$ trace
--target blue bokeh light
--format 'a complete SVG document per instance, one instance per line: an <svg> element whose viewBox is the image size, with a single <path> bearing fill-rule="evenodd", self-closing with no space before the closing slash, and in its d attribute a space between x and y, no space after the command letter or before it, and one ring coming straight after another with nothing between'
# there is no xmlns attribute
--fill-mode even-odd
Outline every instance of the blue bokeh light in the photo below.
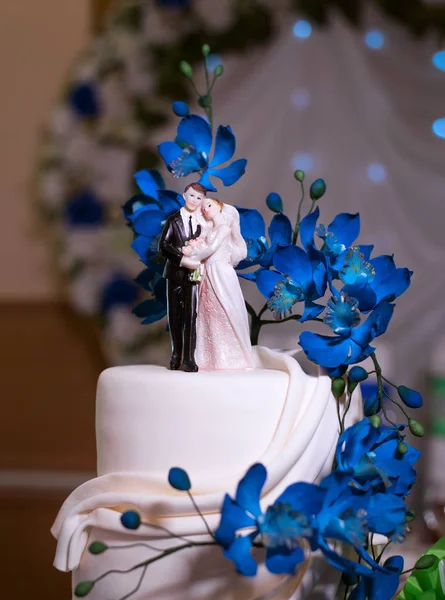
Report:
<svg viewBox="0 0 445 600"><path fill-rule="evenodd" d="M367 168L367 173L368 179L375 183L380 183L384 181L387 177L387 173L386 169L384 165L380 163L370 163Z"/></svg>
<svg viewBox="0 0 445 600"><path fill-rule="evenodd" d="M308 172L312 170L314 166L314 158L311 154L305 153L297 153L292 157L291 162L291 166L293 171L297 170L299 169L303 171Z"/></svg>
<svg viewBox="0 0 445 600"><path fill-rule="evenodd" d="M311 94L309 90L305 88L299 88L293 91L291 96L291 100L293 107L299 110L303 110L307 108L310 104L311 100Z"/></svg>
<svg viewBox="0 0 445 600"><path fill-rule="evenodd" d="M305 39L309 38L312 32L312 26L308 21L304 20L300 20L295 23L293 28L293 32L294 36L301 39Z"/></svg>
<svg viewBox="0 0 445 600"><path fill-rule="evenodd" d="M369 30L365 35L364 39L365 43L369 48L374 49L381 49L384 44L384 36L382 32L378 30Z"/></svg>
<svg viewBox="0 0 445 600"><path fill-rule="evenodd" d="M433 124L432 128L433 132L437 137L445 139L445 118L441 118L441 119L436 120Z"/></svg>
<svg viewBox="0 0 445 600"><path fill-rule="evenodd" d="M445 71L445 50L441 50L433 55L432 61L435 67L439 69L440 70Z"/></svg>

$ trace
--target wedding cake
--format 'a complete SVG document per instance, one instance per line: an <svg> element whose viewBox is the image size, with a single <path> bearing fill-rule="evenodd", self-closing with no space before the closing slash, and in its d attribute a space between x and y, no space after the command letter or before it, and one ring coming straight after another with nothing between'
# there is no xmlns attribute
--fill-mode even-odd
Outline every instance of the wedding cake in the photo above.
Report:
<svg viewBox="0 0 445 600"><path fill-rule="evenodd" d="M205 527L187 497L172 489L166 478L172 466L184 467L190 474L194 499L212 529L217 527L224 493L233 492L239 479L250 465L261 460L269 474L262 502L274 499L293 481L317 482L330 472L338 433L336 402L331 393L331 380L326 374L306 373L294 357L257 346L253 350L255 365L253 370L201 372L190 374L155 366L132 366L109 368L102 373L98 381L96 422L98 463L98 477L80 486L65 502L51 531L58 540L55 566L62 571L73 571L73 590L80 581L92 581L111 570L119 570L96 582L88 597L94 600L124 597L136 588L141 577L141 569L131 569L161 549L178 545L172 534L196 541L210 539ZM220 548L204 546L182 550L148 566L140 587L131 597L135 599L184 600L190 599L248 600L275 589L285 578L272 575L261 568L257 577L247 578L236 574L231 562L224 558ZM306 598L320 574L315 560L310 564L304 564L295 578L288 581L275 598ZM132 531L123 528L120 519L123 512L137 506L144 521L165 529L142 527ZM107 552L96 556L87 550L96 539L109 546ZM347 413L350 421L359 418L358 403Z"/></svg>

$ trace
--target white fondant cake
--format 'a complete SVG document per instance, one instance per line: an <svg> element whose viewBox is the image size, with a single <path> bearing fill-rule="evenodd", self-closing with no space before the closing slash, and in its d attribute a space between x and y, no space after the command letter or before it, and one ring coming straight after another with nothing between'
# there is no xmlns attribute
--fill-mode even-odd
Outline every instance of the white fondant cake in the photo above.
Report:
<svg viewBox="0 0 445 600"><path fill-rule="evenodd" d="M225 492L233 494L239 480L251 464L262 461L269 472L262 499L265 508L289 485L297 481L317 482L330 471L338 433L336 402L332 395L330 378L322 374L308 375L291 356L256 346L253 350L256 369L243 371L184 373L151 366L111 368L102 373L98 384L97 413L98 477L80 486L64 503L52 530L58 541L55 566L62 571L73 571L74 586L80 581L93 580L111 569L128 570L157 552L143 543L158 549L175 546L182 542L167 535L162 530L143 526L134 531L125 530L120 523L121 512L136 506L146 521L194 541L209 541L210 537L186 494L175 491L167 483L168 470L174 466L185 468L191 477L193 496L212 529L217 528L220 508ZM206 546L179 551L150 565L139 587L143 569L135 569L125 573L115 573L100 580L87 597L93 600L121 598L138 588L131 598L169 600L252 600L276 588L282 580L261 567L257 578L243 578L234 572L233 564L224 558L220 549ZM324 564L312 557L293 580L272 597L285 600L309 598L313 584ZM112 546L131 544L130 548L108 550L97 557L86 551L87 545L98 539ZM348 422L359 419L359 403L356 398L348 414Z"/></svg>

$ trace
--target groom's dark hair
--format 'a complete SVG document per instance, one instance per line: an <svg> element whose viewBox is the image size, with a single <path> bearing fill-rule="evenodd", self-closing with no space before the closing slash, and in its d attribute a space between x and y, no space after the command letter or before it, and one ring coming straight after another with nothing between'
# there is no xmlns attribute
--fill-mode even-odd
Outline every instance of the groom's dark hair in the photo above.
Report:
<svg viewBox="0 0 445 600"><path fill-rule="evenodd" d="M198 183L189 183L184 190L184 193L186 193L188 189L192 188L196 191L201 193L204 195L206 195L207 189L202 185Z"/></svg>

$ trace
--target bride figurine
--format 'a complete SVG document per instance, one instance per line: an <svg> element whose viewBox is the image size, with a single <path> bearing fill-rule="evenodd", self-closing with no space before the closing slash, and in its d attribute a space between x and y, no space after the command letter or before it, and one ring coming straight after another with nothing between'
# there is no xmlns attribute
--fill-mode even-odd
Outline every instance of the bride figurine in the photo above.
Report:
<svg viewBox="0 0 445 600"><path fill-rule="evenodd" d="M250 339L247 311L237 275L234 268L247 254L246 244L240 233L239 215L236 208L213 198L206 198L202 205L202 213L205 220L214 226L208 231L204 247L194 251L192 256L203 263L203 275L199 287L197 323L196 327L197 337L195 360L201 370L226 370L254 368Z"/></svg>

